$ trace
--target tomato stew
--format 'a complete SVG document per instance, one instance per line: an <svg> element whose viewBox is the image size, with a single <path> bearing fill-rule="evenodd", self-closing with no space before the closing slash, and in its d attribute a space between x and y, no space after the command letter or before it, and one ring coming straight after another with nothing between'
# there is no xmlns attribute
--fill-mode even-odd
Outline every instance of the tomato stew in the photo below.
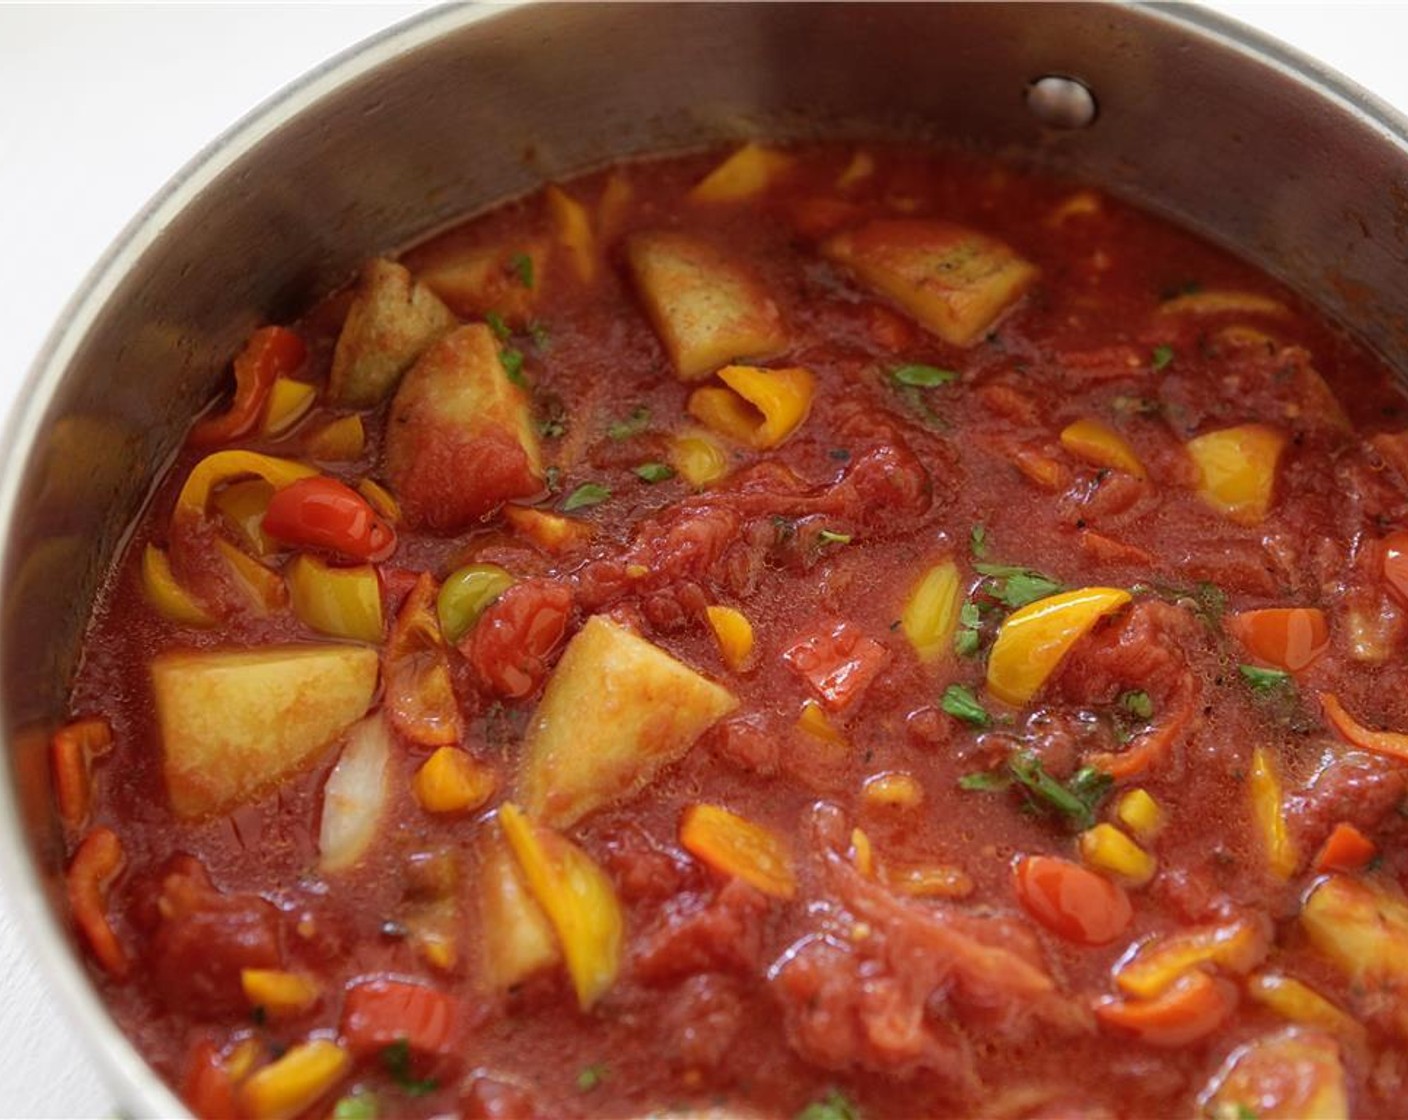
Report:
<svg viewBox="0 0 1408 1120"><path fill-rule="evenodd" d="M742 150L617 166L505 205L363 273L295 323L258 330L234 364L234 396L196 424L101 596L53 763L76 929L119 1021L194 1111L205 1116L943 1116L1400 1115L1408 1071L1408 905L1402 889L1408 718L1408 412L1387 371L1290 294L1238 261L1101 193L965 156L886 146Z"/></svg>

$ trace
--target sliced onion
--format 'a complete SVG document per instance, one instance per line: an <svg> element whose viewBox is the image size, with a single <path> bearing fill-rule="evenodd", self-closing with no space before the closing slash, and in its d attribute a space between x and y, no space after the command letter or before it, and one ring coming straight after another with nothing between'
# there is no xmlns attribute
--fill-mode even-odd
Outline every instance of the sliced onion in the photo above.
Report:
<svg viewBox="0 0 1408 1120"><path fill-rule="evenodd" d="M377 713L361 721L350 730L340 758L325 784L319 841L320 868L324 873L348 870L360 860L375 837L387 800L387 771L391 750L391 734L381 714Z"/></svg>

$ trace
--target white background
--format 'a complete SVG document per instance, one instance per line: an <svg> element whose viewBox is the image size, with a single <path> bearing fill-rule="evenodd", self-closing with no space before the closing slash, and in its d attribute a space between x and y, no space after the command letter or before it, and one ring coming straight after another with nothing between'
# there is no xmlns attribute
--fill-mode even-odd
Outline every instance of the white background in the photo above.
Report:
<svg viewBox="0 0 1408 1120"><path fill-rule="evenodd" d="M277 90L325 58L428 5L418 4L5 5L0 1L0 416L9 411L31 361L70 295L110 241L165 181L215 136ZM113 1115L113 1104L88 1066L75 1032L51 1007L0 895L0 1116L96 1117ZM1402 53L1408 30L1408 4L1335 3L1217 3L1212 5L1320 58L1408 114L1408 71Z"/></svg>

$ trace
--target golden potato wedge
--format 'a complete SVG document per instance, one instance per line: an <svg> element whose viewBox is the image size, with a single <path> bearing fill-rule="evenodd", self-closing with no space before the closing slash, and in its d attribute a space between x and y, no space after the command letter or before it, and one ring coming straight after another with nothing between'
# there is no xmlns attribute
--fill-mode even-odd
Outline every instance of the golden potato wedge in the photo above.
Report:
<svg viewBox="0 0 1408 1120"><path fill-rule="evenodd" d="M336 344L329 381L329 394L333 402L346 407L372 408L393 391L400 377L435 340L452 329L456 322L452 313L431 290L413 278L405 266L378 258L365 266L353 301Z"/></svg>
<svg viewBox="0 0 1408 1120"><path fill-rule="evenodd" d="M541 452L527 394L510 380L501 361L498 342L486 324L470 324L451 332L427 351L405 377L393 401L386 439L386 471L408 525L449 532L471 525L509 499L534 495L542 488Z"/></svg>
<svg viewBox="0 0 1408 1120"><path fill-rule="evenodd" d="M510 325L521 328L529 323L537 299L542 293L552 245L547 237L536 237L528 240L469 248L455 247L433 249L429 257L419 262L417 277L455 313L464 318L479 318L493 312Z"/></svg>
<svg viewBox="0 0 1408 1120"><path fill-rule="evenodd" d="M740 357L765 358L786 348L788 337L775 302L751 273L709 243L681 233L657 232L636 235L628 242L628 262L646 310L680 378L695 381Z"/></svg>
<svg viewBox="0 0 1408 1120"><path fill-rule="evenodd" d="M1385 986L1402 990L1408 983L1408 901L1387 886L1344 875L1331 875L1317 884L1305 900L1299 919L1312 945L1359 986L1369 989Z"/></svg>
<svg viewBox="0 0 1408 1120"><path fill-rule="evenodd" d="M151 670L167 787L174 811L180 817L196 817L224 811L255 797L284 777L307 765L366 712L377 683L378 655L372 648L325 644L269 647L259 649L173 652L156 657Z"/></svg>
<svg viewBox="0 0 1408 1120"><path fill-rule="evenodd" d="M734 695L644 639L603 616L593 616L568 645L545 690L525 739L525 761L519 784L522 799L529 814L551 827L566 828L594 809L635 795L665 766L681 758L705 730L738 705Z"/></svg>
<svg viewBox="0 0 1408 1120"><path fill-rule="evenodd" d="M832 237L822 245L823 256L852 270L863 283L891 299L928 330L952 345L969 346L980 340L1035 281L1039 270L1002 242L965 227L946 222L911 219L880 219Z"/></svg>

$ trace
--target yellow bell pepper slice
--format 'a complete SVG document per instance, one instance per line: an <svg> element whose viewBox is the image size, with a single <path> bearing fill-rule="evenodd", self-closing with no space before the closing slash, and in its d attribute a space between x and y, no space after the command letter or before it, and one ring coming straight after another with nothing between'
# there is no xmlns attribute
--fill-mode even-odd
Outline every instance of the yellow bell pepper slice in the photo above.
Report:
<svg viewBox="0 0 1408 1120"><path fill-rule="evenodd" d="M381 642L385 631L379 582L375 566L333 567L310 555L300 554L289 566L286 577L294 614L303 622L320 633L375 644Z"/></svg>
<svg viewBox="0 0 1408 1120"><path fill-rule="evenodd" d="M566 252L579 279L588 284L594 280L597 268L597 254L590 219L584 206L576 199L556 185L549 185L545 192L547 208L555 229L558 243Z"/></svg>
<svg viewBox="0 0 1408 1120"><path fill-rule="evenodd" d="M339 1044L328 1039L319 1038L292 1046L281 1058L251 1075L238 1089L240 1113L255 1120L287 1120L306 1111L339 1083L351 1068L353 1061L351 1054Z"/></svg>
<svg viewBox="0 0 1408 1120"><path fill-rule="evenodd" d="M307 454L318 461L345 462L357 459L363 454L365 447L365 429L361 416L353 414L330 421L308 439Z"/></svg>
<svg viewBox="0 0 1408 1120"><path fill-rule="evenodd" d="M272 385L265 412L262 428L263 434L274 436L287 432L311 409L316 397L316 388L308 383L280 377Z"/></svg>
<svg viewBox="0 0 1408 1120"><path fill-rule="evenodd" d="M1288 830L1280 780L1272 760L1263 748L1257 747L1253 753L1249 781L1252 814L1263 841L1263 845L1271 871L1282 880L1287 879L1296 871L1301 857Z"/></svg>
<svg viewBox="0 0 1408 1120"><path fill-rule="evenodd" d="M1010 704L1023 705L1034 696L1070 650L1098 621L1132 601L1128 591L1106 587L1088 587L1051 596L1024 606L1007 618L999 630L990 655L987 670L987 687L996 697Z"/></svg>
<svg viewBox="0 0 1408 1120"><path fill-rule="evenodd" d="M1200 473L1199 494L1208 505L1239 525L1255 525L1264 519L1271 505L1278 463L1286 443L1285 435L1273 428L1260 424L1247 424L1211 432L1189 441L1186 446Z"/></svg>
<svg viewBox="0 0 1408 1120"><path fill-rule="evenodd" d="M283 970L244 968L240 975L242 989L251 1006L260 1009L269 1017L274 1019L295 1017L313 1009L322 994L318 981L307 975Z"/></svg>
<svg viewBox="0 0 1408 1120"><path fill-rule="evenodd" d="M797 729L821 741L838 746L845 744L845 736L835 725L817 701L809 699L804 702L795 725Z"/></svg>
<svg viewBox="0 0 1408 1120"><path fill-rule="evenodd" d="M800 367L773 369L751 366L734 365L721 368L718 375L728 388L708 386L695 390L687 402L688 412L712 430L756 449L769 449L784 442L807 419L815 389L815 380L810 371Z"/></svg>
<svg viewBox="0 0 1408 1120"><path fill-rule="evenodd" d="M1305 1025L1319 1027L1338 1035L1354 1040L1363 1040L1366 1029L1347 1013L1303 982L1280 974L1261 972L1249 977L1246 984L1247 993L1252 999L1285 1018Z"/></svg>
<svg viewBox="0 0 1408 1120"><path fill-rule="evenodd" d="M179 494L176 505L176 513L199 516L204 514L213 490L220 484L250 475L262 478L278 491L300 479L317 475L316 470L301 463L255 452L239 450L223 450L205 457L193 468Z"/></svg>
<svg viewBox="0 0 1408 1120"><path fill-rule="evenodd" d="M355 488L382 518L395 525L401 521L401 510L398 502L383 486L370 479L362 479Z"/></svg>
<svg viewBox="0 0 1408 1120"><path fill-rule="evenodd" d="M413 780L413 790L420 804L427 812L445 814L469 812L482 806L493 793L496 783L493 771L479 763L465 751L456 747L444 746L436 750L417 772Z"/></svg>
<svg viewBox="0 0 1408 1120"><path fill-rule="evenodd" d="M144 550L142 570L144 590L149 602L164 617L172 621L192 626L207 627L216 624L216 619L199 604L175 579L165 552L149 543Z"/></svg>
<svg viewBox="0 0 1408 1120"><path fill-rule="evenodd" d="M288 591L282 577L226 540L217 538L214 545L243 591L250 605L257 614L266 615L283 607L287 601Z"/></svg>
<svg viewBox="0 0 1408 1120"><path fill-rule="evenodd" d="M850 855L853 865L860 874L867 878L873 878L875 869L875 863L872 844L867 834L861 828L853 828L850 840Z"/></svg>
<svg viewBox="0 0 1408 1120"><path fill-rule="evenodd" d="M752 624L746 615L734 608L720 605L712 605L705 608L706 617L725 665L735 672L740 671L749 663L754 647L754 634Z"/></svg>
<svg viewBox="0 0 1408 1120"><path fill-rule="evenodd" d="M619 972L624 942L624 915L609 877L584 852L556 832L529 820L515 804L506 801L498 810L498 820L528 884L529 890L555 929L582 1009L588 1009L610 988Z"/></svg>
<svg viewBox="0 0 1408 1120"><path fill-rule="evenodd" d="M1115 981L1124 993L1142 999L1153 999L1166 991L1181 977L1193 969L1211 965L1238 975L1245 974L1261 964L1270 949L1269 926L1252 920L1237 920L1224 924L1197 927L1145 942L1130 958L1116 968Z"/></svg>
<svg viewBox="0 0 1408 1120"><path fill-rule="evenodd" d="M901 613L902 629L922 664L932 664L952 653L953 641L963 597L958 568L951 558L934 565L926 571L912 589Z"/></svg>
<svg viewBox="0 0 1408 1120"><path fill-rule="evenodd" d="M1260 314L1280 317L1288 314L1288 308L1280 301L1258 293L1233 290L1214 290L1187 293L1165 301L1159 306L1158 313L1162 315L1205 315L1239 313L1244 314Z"/></svg>
<svg viewBox="0 0 1408 1120"><path fill-rule="evenodd" d="M594 527L587 521L535 508L510 504L503 507L501 511L505 520L513 529L549 552L557 554L590 541L594 533Z"/></svg>
<svg viewBox="0 0 1408 1120"><path fill-rule="evenodd" d="M1078 839L1078 847L1083 861L1092 869L1120 878L1137 887L1147 884L1153 877L1157 869L1157 860L1112 824L1101 823L1081 833Z"/></svg>
<svg viewBox="0 0 1408 1120"><path fill-rule="evenodd" d="M680 828L680 844L703 863L723 875L741 879L768 895L789 900L795 895L797 885L790 855L782 839L768 829L720 807L706 804L695 804L686 809Z"/></svg>
<svg viewBox="0 0 1408 1120"><path fill-rule="evenodd" d="M259 556L268 556L280 551L279 546L262 530L262 522L275 488L261 479L250 479L226 486L217 492L211 502L215 509L248 550Z"/></svg>
<svg viewBox="0 0 1408 1120"><path fill-rule="evenodd" d="M1072 423L1062 430L1059 440L1063 447L1073 455L1092 465L1121 471L1141 480L1147 478L1147 471L1129 443L1110 427L1093 418L1083 418Z"/></svg>
<svg viewBox="0 0 1408 1120"><path fill-rule="evenodd" d="M873 808L887 808L910 809L916 808L924 801L924 787L913 774L903 771L891 771L873 775L862 782L862 799L866 806Z"/></svg>
<svg viewBox="0 0 1408 1120"><path fill-rule="evenodd" d="M730 155L690 191L688 198L693 202L710 203L738 202L753 198L765 192L789 172L796 160L790 155L749 142Z"/></svg>
<svg viewBox="0 0 1408 1120"><path fill-rule="evenodd" d="M676 437L673 442L671 459L675 468L682 477L693 486L702 487L723 477L728 473L728 456L712 437L696 432L689 432Z"/></svg>

